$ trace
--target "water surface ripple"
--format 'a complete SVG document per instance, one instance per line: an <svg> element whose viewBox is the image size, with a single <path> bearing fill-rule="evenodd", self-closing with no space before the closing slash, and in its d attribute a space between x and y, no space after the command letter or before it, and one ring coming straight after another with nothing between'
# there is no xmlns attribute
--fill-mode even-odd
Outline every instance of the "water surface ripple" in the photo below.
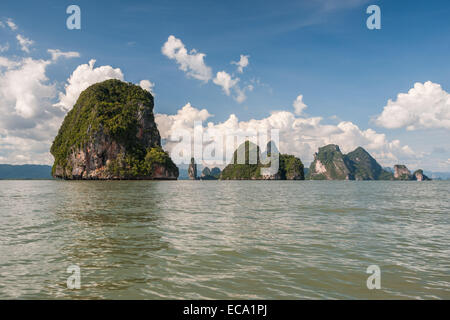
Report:
<svg viewBox="0 0 450 320"><path fill-rule="evenodd" d="M351 299L450 299L450 182L428 182L286 181L140 181L128 182L0 181L0 298L40 299L69 298L92 299L300 299L308 298ZM71 265L79 265L81 269L81 290L67 290L67 267ZM381 290L368 290L366 268L374 264L381 268Z"/></svg>

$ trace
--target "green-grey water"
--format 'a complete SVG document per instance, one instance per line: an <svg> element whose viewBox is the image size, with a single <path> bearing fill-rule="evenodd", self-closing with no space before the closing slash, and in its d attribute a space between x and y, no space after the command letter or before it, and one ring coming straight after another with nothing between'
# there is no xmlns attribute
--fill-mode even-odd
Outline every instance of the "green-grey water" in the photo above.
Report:
<svg viewBox="0 0 450 320"><path fill-rule="evenodd" d="M128 182L0 181L0 298L41 299L99 299L301 299L305 298L352 299L450 299L450 182L443 182L269 181L142 181ZM381 270L381 289L369 290L366 285L368 265L378 265ZM79 265L81 272L81 289L67 289L67 268L71 265Z"/></svg>

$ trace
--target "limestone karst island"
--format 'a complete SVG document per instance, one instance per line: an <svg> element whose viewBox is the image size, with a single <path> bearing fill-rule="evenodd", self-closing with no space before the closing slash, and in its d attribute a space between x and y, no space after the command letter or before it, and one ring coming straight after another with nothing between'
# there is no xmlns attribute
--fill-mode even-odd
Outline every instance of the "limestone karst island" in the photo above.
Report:
<svg viewBox="0 0 450 320"><path fill-rule="evenodd" d="M67 115L51 148L51 152L55 159L52 171L53 177L68 179L104 180L133 179L177 179L179 173L177 167L166 152L161 147L161 138L154 119L153 109L154 105L153 95L139 86L117 80L107 80L91 86L82 92L73 108Z"/></svg>
<svg viewBox="0 0 450 320"><path fill-rule="evenodd" d="M91 86L82 92L72 110L67 114L50 150L55 159L52 171L54 177L69 180L177 180L180 171L168 154L162 149L160 134L156 125L153 112L154 102L152 94L139 86L117 80L108 80ZM277 146L272 142L268 143L265 153L261 153L259 146L247 140L235 150L232 161L221 171L218 167L211 169L204 167L200 178L197 174L197 165L192 157L188 170L189 178L193 180L306 180L382 180L415 180L419 181L430 180L420 169L412 173L403 165L395 165L393 170L389 171L383 168L367 151L360 147L344 156L337 145L329 145L319 148L306 175L302 161L293 155L278 153ZM261 160L271 156L271 151L276 149L276 155L273 159L280 162L277 171L270 174L264 174L261 170L270 166ZM238 154L245 154L244 163L238 163ZM256 154L256 161L250 161L251 154Z"/></svg>

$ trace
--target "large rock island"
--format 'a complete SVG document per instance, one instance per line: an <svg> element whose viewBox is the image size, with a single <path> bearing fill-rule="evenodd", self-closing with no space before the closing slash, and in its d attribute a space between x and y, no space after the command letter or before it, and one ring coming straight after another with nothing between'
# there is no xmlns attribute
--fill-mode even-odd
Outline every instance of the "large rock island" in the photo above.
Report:
<svg viewBox="0 0 450 320"><path fill-rule="evenodd" d="M93 85L83 91L71 111L67 114L51 148L51 152L55 159L52 171L54 177L73 180L82 179L90 180L147 179L178 179L178 169L169 156L161 147L161 138L154 119L153 109L154 105L153 96L147 91L138 86L117 80L108 80Z"/></svg>

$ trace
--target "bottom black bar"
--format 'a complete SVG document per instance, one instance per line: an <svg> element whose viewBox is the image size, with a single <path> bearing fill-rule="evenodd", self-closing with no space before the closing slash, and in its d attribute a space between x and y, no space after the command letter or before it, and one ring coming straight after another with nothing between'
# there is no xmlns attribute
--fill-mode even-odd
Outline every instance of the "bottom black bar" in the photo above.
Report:
<svg viewBox="0 0 450 320"><path fill-rule="evenodd" d="M208 301L182 301L178 300L174 301L138 301L124 300L114 301L110 300L102 301L75 301L63 300L49 301L0 301L0 307L3 313L10 311L15 315L29 312L34 315L43 310L46 314L61 310L65 315L85 317L99 316L103 317L108 314L118 317L130 317L138 314L148 319L251 319L293 319L308 318L325 315L365 318L367 316L386 316L388 313L390 317L397 315L404 316L416 314L424 309L439 314L440 310L444 315L445 307L448 311L449 301L364 301L360 300L350 301L298 300L294 301L266 300L250 300L240 301L234 300Z"/></svg>

